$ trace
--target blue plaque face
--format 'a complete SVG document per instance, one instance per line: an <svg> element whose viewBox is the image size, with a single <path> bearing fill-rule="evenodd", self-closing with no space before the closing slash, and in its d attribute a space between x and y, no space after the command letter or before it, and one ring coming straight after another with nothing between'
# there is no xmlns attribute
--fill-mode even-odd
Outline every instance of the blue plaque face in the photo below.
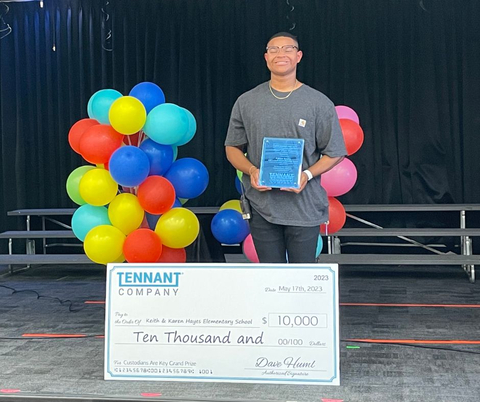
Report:
<svg viewBox="0 0 480 402"><path fill-rule="evenodd" d="M304 139L292 138L280 138L264 137L263 144L260 169L259 180L259 185L275 188L300 188L300 178L302 170L302 166L304 143Z"/></svg>

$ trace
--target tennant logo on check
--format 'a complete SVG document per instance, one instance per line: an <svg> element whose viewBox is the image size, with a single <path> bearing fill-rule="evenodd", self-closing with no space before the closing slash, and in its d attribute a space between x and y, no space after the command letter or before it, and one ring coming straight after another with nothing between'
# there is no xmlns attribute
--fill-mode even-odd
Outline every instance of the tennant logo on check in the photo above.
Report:
<svg viewBox="0 0 480 402"><path fill-rule="evenodd" d="M179 283L179 278L182 272L176 272L172 271L168 272L142 271L133 271L129 272L117 272L119 288L118 292L120 296L176 296L178 291Z"/></svg>

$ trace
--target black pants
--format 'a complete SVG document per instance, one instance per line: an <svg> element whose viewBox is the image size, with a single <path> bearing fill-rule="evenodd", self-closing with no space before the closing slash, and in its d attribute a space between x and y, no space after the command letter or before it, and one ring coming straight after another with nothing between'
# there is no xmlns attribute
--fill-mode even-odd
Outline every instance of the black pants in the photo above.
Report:
<svg viewBox="0 0 480 402"><path fill-rule="evenodd" d="M293 263L316 263L316 250L318 238L320 231L320 226L307 227L279 225L268 222L256 211L252 208L252 213L250 221L250 229L260 263L283 263L287 262L287 258L286 254L288 253L288 262Z"/></svg>

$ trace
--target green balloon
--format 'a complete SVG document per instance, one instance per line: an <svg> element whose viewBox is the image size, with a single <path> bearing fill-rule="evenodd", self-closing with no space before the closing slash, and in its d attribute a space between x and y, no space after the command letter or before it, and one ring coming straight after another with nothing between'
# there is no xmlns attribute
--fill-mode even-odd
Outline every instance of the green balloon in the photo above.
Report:
<svg viewBox="0 0 480 402"><path fill-rule="evenodd" d="M83 166L77 168L71 172L67 179L66 186L66 190L68 195L72 201L79 205L83 205L87 202L81 197L79 189L79 184L81 179L86 172L95 168L96 167L91 165L87 165Z"/></svg>

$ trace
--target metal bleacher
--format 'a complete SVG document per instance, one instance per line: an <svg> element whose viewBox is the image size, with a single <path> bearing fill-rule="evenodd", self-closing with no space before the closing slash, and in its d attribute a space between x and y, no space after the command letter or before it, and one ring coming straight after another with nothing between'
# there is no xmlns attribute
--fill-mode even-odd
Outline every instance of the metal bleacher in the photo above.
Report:
<svg viewBox="0 0 480 402"><path fill-rule="evenodd" d="M475 282L475 266L480 260L480 255L474 255L472 237L480 237L480 228L467 227L467 213L480 210L480 204L393 204L389 205L344 205L348 218L362 223L366 227L344 228L335 233L328 235L328 253L321 253L317 260L320 263L336 263L342 265L459 265L463 267L471 282ZM12 273L13 265L54 264L94 264L85 254L55 254L47 252L47 248L56 245L75 246L70 243L49 243L48 239L70 239L75 237L69 225L54 218L73 215L75 208L62 208L58 209L20 209L7 212L8 216L24 217L26 221L26 231L7 231L0 234L0 239L9 239L9 254L0 255L0 264L9 265ZM459 214L458 227L448 228L385 228L352 214L353 213L367 213L424 212L455 212ZM340 249L341 239L354 237L362 240L377 237L398 238L412 246L421 247L426 250L428 254L358 253L342 253ZM428 236L445 237L452 237L460 239L460 249L458 253L440 251L411 238ZM26 254L14 254L12 244L15 239L26 239ZM195 207L190 209L196 214L212 215L218 212L218 207ZM31 230L31 217L40 217L42 230ZM63 230L47 230L46 225L48 221L65 228ZM35 252L35 238L43 241L42 253ZM374 243L364 242L359 244L369 245Z"/></svg>

